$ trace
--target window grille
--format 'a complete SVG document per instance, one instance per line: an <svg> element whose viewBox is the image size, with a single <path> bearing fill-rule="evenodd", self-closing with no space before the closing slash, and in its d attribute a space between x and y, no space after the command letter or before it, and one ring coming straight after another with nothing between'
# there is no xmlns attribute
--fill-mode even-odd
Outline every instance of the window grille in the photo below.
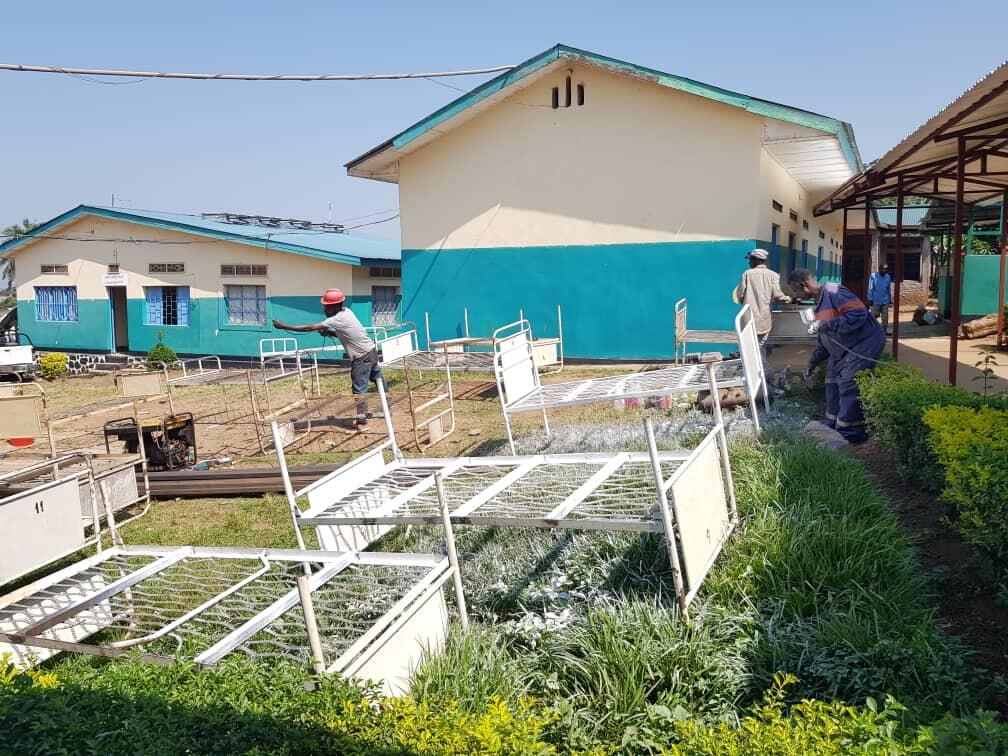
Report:
<svg viewBox="0 0 1008 756"><path fill-rule="evenodd" d="M148 273L185 273L185 263L161 263L149 263L148 268Z"/></svg>
<svg viewBox="0 0 1008 756"><path fill-rule="evenodd" d="M68 266L64 264L42 264L40 267L41 274L68 274Z"/></svg>
<svg viewBox="0 0 1008 756"><path fill-rule="evenodd" d="M146 309L145 324L150 325L179 326L189 326L190 298L189 287L179 287L167 286L165 287L147 287L145 291L146 299Z"/></svg>
<svg viewBox="0 0 1008 756"><path fill-rule="evenodd" d="M77 299L77 288L72 287L35 287L35 321L56 322L78 322Z"/></svg>
<svg viewBox="0 0 1008 756"><path fill-rule="evenodd" d="M266 325L266 293L265 286L259 285L224 285L224 292L228 324L235 325Z"/></svg>

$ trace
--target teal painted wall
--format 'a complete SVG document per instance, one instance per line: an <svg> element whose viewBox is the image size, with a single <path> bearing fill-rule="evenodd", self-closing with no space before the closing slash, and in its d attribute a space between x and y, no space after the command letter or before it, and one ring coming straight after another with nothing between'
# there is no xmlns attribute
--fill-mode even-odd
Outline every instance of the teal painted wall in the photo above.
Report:
<svg viewBox="0 0 1008 756"><path fill-rule="evenodd" d="M270 323L273 318L292 324L315 323L325 318L317 295L302 297L274 297L267 301L267 323L266 327L227 325L224 298L194 299L190 301L190 317L188 326L145 325L146 302L141 299L127 299L129 352L145 353L157 342L159 332L163 334L163 342L181 354L259 357L259 339L294 335L303 347L320 346L324 343L319 334L294 334L273 329ZM111 310L109 300L97 300L79 300L78 305L78 321L73 323L36 323L34 315L34 304L30 301L18 302L19 326L38 348L68 350L111 351ZM350 307L365 326L371 325L371 297L359 296L348 297Z"/></svg>
<svg viewBox="0 0 1008 756"><path fill-rule="evenodd" d="M962 298L961 316L982 316L995 313L998 307L998 287L1000 275L1000 257L996 255L967 255L963 257ZM951 285L949 277L939 277L938 288L939 304L943 313L949 313L951 309ZM1006 282L1006 293L1008 293L1008 282Z"/></svg>
<svg viewBox="0 0 1008 756"><path fill-rule="evenodd" d="M22 300L18 302L18 326L20 331L28 336L36 347L64 350L108 350L111 342L110 329L111 310L109 300L78 300L78 322L40 322L35 320L35 306L32 300Z"/></svg>
<svg viewBox="0 0 1008 756"><path fill-rule="evenodd" d="M700 329L731 329L737 309L730 295L747 265L743 256L757 244L753 239L724 241L553 247L437 250L403 250L402 318L418 324L422 341L425 311L430 313L432 339L440 339L463 335L463 309L468 308L471 335L489 335L495 328L517 320L520 307L532 323L535 336L553 336L557 334L556 305L563 309L565 352L570 357L613 359L672 358L674 350L674 303L680 297L688 297L689 327Z"/></svg>

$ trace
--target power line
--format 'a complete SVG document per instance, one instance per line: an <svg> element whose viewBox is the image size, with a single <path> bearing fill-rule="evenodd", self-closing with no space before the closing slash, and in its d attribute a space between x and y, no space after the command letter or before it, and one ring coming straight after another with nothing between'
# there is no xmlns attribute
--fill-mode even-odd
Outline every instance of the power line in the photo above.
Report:
<svg viewBox="0 0 1008 756"><path fill-rule="evenodd" d="M476 69L434 72L406 73L334 74L242 74L163 72L46 66L0 63L0 70L15 72L24 72L58 74L73 76L78 78L99 76L116 77L128 77L144 79L177 79L239 81L351 81L372 80L427 79L488 74L511 70L515 66L507 65Z"/></svg>
<svg viewBox="0 0 1008 756"><path fill-rule="evenodd" d="M347 231L363 227L368 226L376 225L388 222L396 219L400 217L400 213L396 212L393 216L381 220L364 223L349 227L344 230L348 230Z"/></svg>

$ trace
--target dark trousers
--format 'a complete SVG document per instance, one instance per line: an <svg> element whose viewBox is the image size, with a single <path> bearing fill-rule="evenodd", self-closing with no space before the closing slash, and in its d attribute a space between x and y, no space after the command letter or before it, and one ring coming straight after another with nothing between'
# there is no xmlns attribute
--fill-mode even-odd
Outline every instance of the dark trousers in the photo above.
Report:
<svg viewBox="0 0 1008 756"><path fill-rule="evenodd" d="M367 353L351 360L351 371L352 393L356 395L366 395L369 390L369 383L381 380L384 388L388 389L379 364L377 351L373 349ZM356 410L358 421L367 419L367 399L357 400Z"/></svg>
<svg viewBox="0 0 1008 756"><path fill-rule="evenodd" d="M827 364L826 379L826 424L834 428L850 443L860 443L867 439L864 416L858 388L853 378L861 371L873 367L878 354L871 355L874 359L866 359L850 353L839 359L830 358Z"/></svg>

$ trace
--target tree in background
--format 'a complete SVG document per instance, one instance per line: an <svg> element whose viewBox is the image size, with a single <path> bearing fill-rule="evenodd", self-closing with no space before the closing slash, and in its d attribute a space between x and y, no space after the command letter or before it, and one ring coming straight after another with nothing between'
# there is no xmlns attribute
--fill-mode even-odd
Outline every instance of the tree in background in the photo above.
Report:
<svg viewBox="0 0 1008 756"><path fill-rule="evenodd" d="M41 223L25 218L19 223L4 228L0 235L5 237L12 238L23 235L30 232L41 225ZM4 258L0 260L0 283L7 281L9 285L13 285L15 274L15 262L13 258Z"/></svg>

